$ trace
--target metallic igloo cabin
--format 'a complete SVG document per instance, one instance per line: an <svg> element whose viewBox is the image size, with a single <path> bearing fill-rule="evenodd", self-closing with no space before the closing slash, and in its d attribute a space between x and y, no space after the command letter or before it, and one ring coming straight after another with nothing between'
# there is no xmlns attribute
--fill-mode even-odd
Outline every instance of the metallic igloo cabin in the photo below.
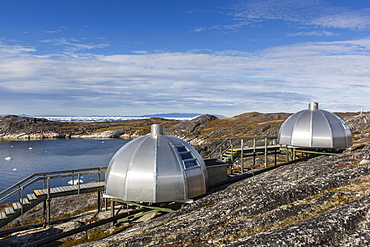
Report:
<svg viewBox="0 0 370 247"><path fill-rule="evenodd" d="M309 109L300 111L294 114L284 121L280 129L278 137L279 143L294 147L329 149L344 149L349 148L352 144L352 135L347 125L339 117L332 113L318 108L318 102L311 102L309 105Z"/></svg>
<svg viewBox="0 0 370 247"><path fill-rule="evenodd" d="M155 124L151 126L151 133L145 136L133 140L124 145L113 157L110 162L106 174L106 191L105 196L116 198L127 201L158 202L185 201L205 193L207 189L208 175L207 170L203 160L199 154L190 144L179 138L172 136L163 134L163 126Z"/></svg>

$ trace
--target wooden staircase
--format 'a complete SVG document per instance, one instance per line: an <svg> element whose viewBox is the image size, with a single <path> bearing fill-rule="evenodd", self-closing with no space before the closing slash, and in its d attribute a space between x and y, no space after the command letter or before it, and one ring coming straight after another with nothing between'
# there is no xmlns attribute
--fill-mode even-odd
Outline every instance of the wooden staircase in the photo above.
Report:
<svg viewBox="0 0 370 247"><path fill-rule="evenodd" d="M40 196L36 196L33 192L33 194L27 194L27 197L22 199L17 202L12 203L12 206L4 208L0 213L0 227L4 226L18 217L31 209L37 205L41 202L46 200L47 197L44 195Z"/></svg>
<svg viewBox="0 0 370 247"><path fill-rule="evenodd" d="M22 180L6 189L0 193L0 202L7 200L9 200L18 194L18 198L16 202L9 204L12 205L4 208L0 211L0 228L4 226L26 212L33 208L41 202L50 202L50 199L63 196L86 193L101 191L104 191L104 186L105 182L100 180L100 175L106 171L106 167L98 167L96 168L89 168L73 170L44 173L36 173ZM81 175L88 175L91 174L98 174L97 182L91 182L91 183L71 185L51 188L50 185L50 179L65 177L72 177L72 181L76 177L78 177L78 182ZM39 180L43 180L45 181L44 185L48 185L43 189L35 190L24 197L21 196L28 186ZM48 211L50 208L48 205Z"/></svg>

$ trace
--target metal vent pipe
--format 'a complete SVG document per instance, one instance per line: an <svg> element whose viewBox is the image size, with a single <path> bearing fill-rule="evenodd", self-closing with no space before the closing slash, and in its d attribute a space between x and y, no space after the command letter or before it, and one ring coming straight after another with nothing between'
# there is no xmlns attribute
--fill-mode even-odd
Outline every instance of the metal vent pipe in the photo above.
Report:
<svg viewBox="0 0 370 247"><path fill-rule="evenodd" d="M163 135L164 133L164 129L162 125L158 124L155 124L151 125L151 135L154 136L159 135Z"/></svg>
<svg viewBox="0 0 370 247"><path fill-rule="evenodd" d="M312 102L310 103L309 104L309 110L312 111L318 110L318 103L316 102Z"/></svg>

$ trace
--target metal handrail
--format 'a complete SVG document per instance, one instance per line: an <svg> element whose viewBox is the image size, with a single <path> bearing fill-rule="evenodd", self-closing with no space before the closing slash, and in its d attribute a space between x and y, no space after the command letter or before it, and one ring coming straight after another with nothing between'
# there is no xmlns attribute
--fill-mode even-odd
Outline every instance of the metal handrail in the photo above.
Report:
<svg viewBox="0 0 370 247"><path fill-rule="evenodd" d="M265 145L267 144L267 140L276 139L279 137L275 136L257 136L255 137L249 137L231 138L227 138L205 157L207 158L211 158L212 155L221 149L225 144L229 142L230 144L231 145L227 145L225 149L220 152L220 156L233 146L239 141L243 140L243 142L245 141L252 140L250 141L261 140L265 139Z"/></svg>
<svg viewBox="0 0 370 247"><path fill-rule="evenodd" d="M46 181L49 179L65 177L72 177L82 175L97 174L106 173L107 166L102 167L98 167L88 168L77 169L58 171L39 173L35 173L25 178L4 190L0 194L0 203L4 201L14 195L18 192L23 191L27 187L40 180L44 180Z"/></svg>

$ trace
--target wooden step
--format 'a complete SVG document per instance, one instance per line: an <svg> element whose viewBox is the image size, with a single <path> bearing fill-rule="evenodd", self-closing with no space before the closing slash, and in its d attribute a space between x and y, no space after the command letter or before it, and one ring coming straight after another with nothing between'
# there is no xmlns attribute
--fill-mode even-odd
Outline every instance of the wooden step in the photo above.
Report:
<svg viewBox="0 0 370 247"><path fill-rule="evenodd" d="M12 207L6 207L4 210L6 214L6 215L10 215L15 213L14 208Z"/></svg>
<svg viewBox="0 0 370 247"><path fill-rule="evenodd" d="M7 217L5 212L3 211L1 211L0 214L0 220L6 219Z"/></svg>
<svg viewBox="0 0 370 247"><path fill-rule="evenodd" d="M29 201L37 200L37 196L33 193L34 194L27 194L27 197Z"/></svg>
<svg viewBox="0 0 370 247"><path fill-rule="evenodd" d="M20 210L22 206L21 205L19 202L15 202L17 203L13 203L13 206L14 210Z"/></svg>
<svg viewBox="0 0 370 247"><path fill-rule="evenodd" d="M30 204L30 202L27 198L24 198L20 199L20 201L23 205L28 204Z"/></svg>

